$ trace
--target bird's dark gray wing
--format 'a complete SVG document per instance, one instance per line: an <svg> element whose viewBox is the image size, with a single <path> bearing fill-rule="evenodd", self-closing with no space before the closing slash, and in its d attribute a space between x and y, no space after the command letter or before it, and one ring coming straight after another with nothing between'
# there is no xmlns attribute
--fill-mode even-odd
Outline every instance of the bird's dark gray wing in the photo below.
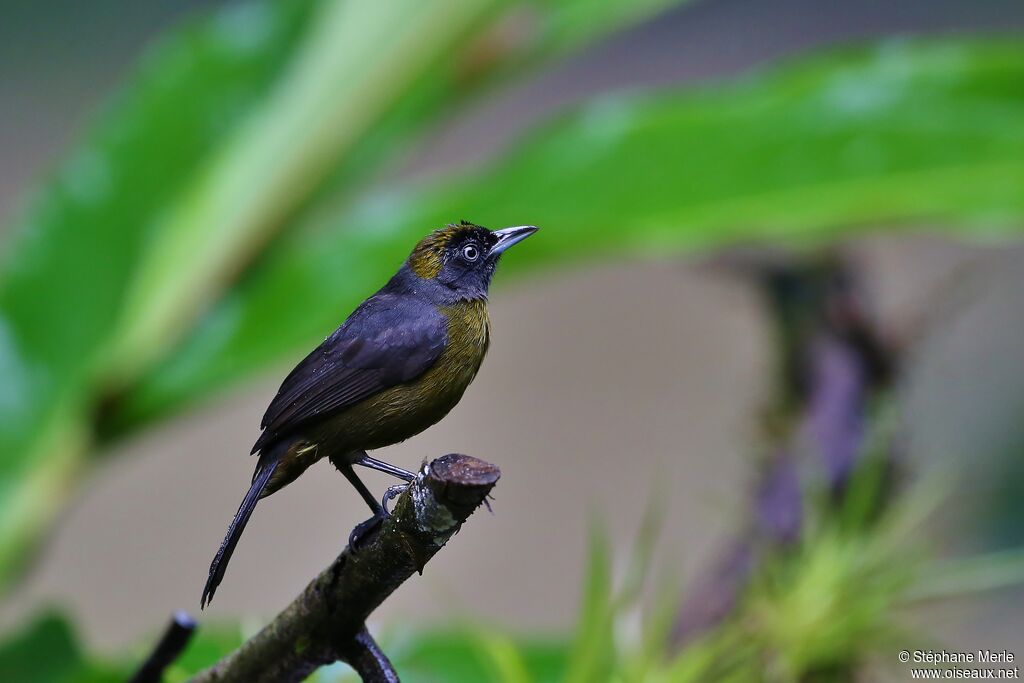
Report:
<svg viewBox="0 0 1024 683"><path fill-rule="evenodd" d="M260 423L263 432L252 449L253 454L282 436L306 424L355 404L387 388L413 380L430 368L444 349L447 337L446 320L433 306L410 297L391 294L378 294L365 301L339 328L311 353L287 376Z"/></svg>

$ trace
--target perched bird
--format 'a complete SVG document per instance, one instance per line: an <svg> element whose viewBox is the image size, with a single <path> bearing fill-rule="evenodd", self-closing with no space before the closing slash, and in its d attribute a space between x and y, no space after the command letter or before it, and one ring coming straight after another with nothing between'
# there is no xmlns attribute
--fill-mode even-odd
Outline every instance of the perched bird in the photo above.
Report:
<svg viewBox="0 0 1024 683"><path fill-rule="evenodd" d="M355 309L345 322L290 372L264 415L261 434L251 452L260 454L252 482L212 563L200 602L203 607L212 600L235 546L258 500L286 486L317 461L326 456L345 476L373 511L373 517L355 528L349 542L354 543L389 514L356 475L353 465L362 465L411 482L413 473L370 457L366 452L404 441L438 422L456 405L475 376L489 345L490 324L486 306L489 285L501 254L538 230L530 225L494 231L464 221L435 231L418 242L407 260L385 286Z"/></svg>

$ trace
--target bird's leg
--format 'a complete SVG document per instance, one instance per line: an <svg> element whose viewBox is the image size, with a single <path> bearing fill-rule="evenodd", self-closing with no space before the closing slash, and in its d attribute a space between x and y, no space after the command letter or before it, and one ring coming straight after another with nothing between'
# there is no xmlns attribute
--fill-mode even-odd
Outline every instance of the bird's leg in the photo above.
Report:
<svg viewBox="0 0 1024 683"><path fill-rule="evenodd" d="M370 457L364 450L353 462L354 465L361 465L393 476L408 482L415 480L415 473L381 461Z"/></svg>
<svg viewBox="0 0 1024 683"><path fill-rule="evenodd" d="M384 505L377 501L357 475L350 463L338 458L330 457L331 461L353 486L370 508L373 514L371 518L357 525L350 534L348 543L355 551L359 548L366 536L382 523L387 518L388 513Z"/></svg>
<svg viewBox="0 0 1024 683"><path fill-rule="evenodd" d="M367 488L364 483L360 480L351 466L346 466L340 470L348 480L356 489L367 504L375 516L386 516L382 504L377 501Z"/></svg>
<svg viewBox="0 0 1024 683"><path fill-rule="evenodd" d="M378 460L371 457L364 450L353 462L353 464L360 465L386 473L401 479L408 483L413 481L416 475L411 472L390 464ZM390 514L388 510L388 505L389 501L400 494L408 485L394 485L387 489L381 502L381 505L386 515Z"/></svg>

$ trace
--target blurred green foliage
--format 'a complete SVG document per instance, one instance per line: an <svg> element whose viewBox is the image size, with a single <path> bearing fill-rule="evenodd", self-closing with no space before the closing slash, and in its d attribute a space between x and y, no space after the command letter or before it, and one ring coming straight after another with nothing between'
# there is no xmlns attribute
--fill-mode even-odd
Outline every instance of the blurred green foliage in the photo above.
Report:
<svg viewBox="0 0 1024 683"><path fill-rule="evenodd" d="M578 4L484 0L409 0L367 4L303 0L259 0L225 7L160 40L122 90L98 116L92 132L30 202L7 253L0 285L0 438L0 590L13 578L78 478L105 420L179 344L210 304L232 297L231 287L260 265L275 234L297 230L301 217L324 196L341 205L389 161L401 155L410 138L489 85L668 4L668 0L601 2L581 17ZM315 339L278 327L260 333L287 337L284 354ZM363 267L381 278L386 264L373 260Z"/></svg>
<svg viewBox="0 0 1024 683"><path fill-rule="evenodd" d="M989 238L1020 227L1024 206L1024 48L1012 41L908 40L815 56L723 86L607 96L542 123L482 170L421 185L371 189L432 126L510 76L519 75L669 5L672 1L416 0L361 4L330 0L266 0L234 5L195 20L160 41L101 113L84 140L29 202L4 259L0 295L0 592L10 585L90 460L106 443L297 355L321 338L392 272L419 236L445 222L467 217L493 227L530 222L544 227L544 239L531 240L506 274L601 257L703 251L750 239L808 246L881 223L935 222L974 238ZM490 631L423 636L395 656L411 680L589 681L611 669L614 680L706 681L728 651L732 663L718 680L757 680L743 674L771 649L799 653L780 665L788 673L871 641L863 634L881 628L908 583L901 544L865 539L848 530L807 546L806 553L754 587L746 605L756 633L726 629L672 660L664 656L670 618L652 614L647 636L624 647L618 634L624 613L636 606L647 550L641 545L624 587L614 591L608 548L595 535L579 630L570 643L528 642ZM0 647L0 680L97 681L123 677L124 670L85 658L64 621L47 615ZM239 641L231 629L202 635L168 677L180 681ZM863 618L844 621L857 632L832 633L829 612L805 595L834 595L827 609L850 608ZM1016 556L983 565L990 584L1017 575ZM962 567L946 577L948 589L972 569Z"/></svg>
<svg viewBox="0 0 1024 683"><path fill-rule="evenodd" d="M36 683L113 683L125 680L131 670L89 660L78 643L69 623L57 614L48 613L40 615L21 631L12 635L0 645L0 681L30 681Z"/></svg>

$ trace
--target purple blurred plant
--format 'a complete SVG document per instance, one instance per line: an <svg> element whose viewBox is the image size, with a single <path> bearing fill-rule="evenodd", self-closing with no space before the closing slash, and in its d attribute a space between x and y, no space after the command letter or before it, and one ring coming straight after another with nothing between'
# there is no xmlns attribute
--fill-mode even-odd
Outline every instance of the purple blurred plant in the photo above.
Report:
<svg viewBox="0 0 1024 683"><path fill-rule="evenodd" d="M759 536L773 543L788 545L798 542L803 522L803 500L798 470L796 462L789 452L783 451L771 460L762 472L754 493L754 520Z"/></svg>
<svg viewBox="0 0 1024 683"><path fill-rule="evenodd" d="M679 649L724 621L737 607L742 587L746 584L756 564L756 551L752 535L748 534L738 538L728 545L703 573L699 575L687 591L673 627L671 641L674 649Z"/></svg>
<svg viewBox="0 0 1024 683"><path fill-rule="evenodd" d="M776 434L776 454L764 464L753 488L745 528L694 581L681 606L671 636L677 649L726 620L736 609L749 582L768 553L784 552L799 543L804 524L804 494L796 455L808 448L821 470L834 507L838 506L858 467L864 462L869 403L874 393L891 387L893 358L864 309L848 268L832 258L807 265L761 269L758 273L773 313L780 345L780 395L776 412L788 416L783 420L787 427Z"/></svg>
<svg viewBox="0 0 1024 683"><path fill-rule="evenodd" d="M811 358L813 382L809 396L804 426L810 441L823 467L828 486L834 493L843 489L848 482L864 443L866 400L867 392L863 365L855 350L837 339L828 336L819 340L812 347Z"/></svg>

